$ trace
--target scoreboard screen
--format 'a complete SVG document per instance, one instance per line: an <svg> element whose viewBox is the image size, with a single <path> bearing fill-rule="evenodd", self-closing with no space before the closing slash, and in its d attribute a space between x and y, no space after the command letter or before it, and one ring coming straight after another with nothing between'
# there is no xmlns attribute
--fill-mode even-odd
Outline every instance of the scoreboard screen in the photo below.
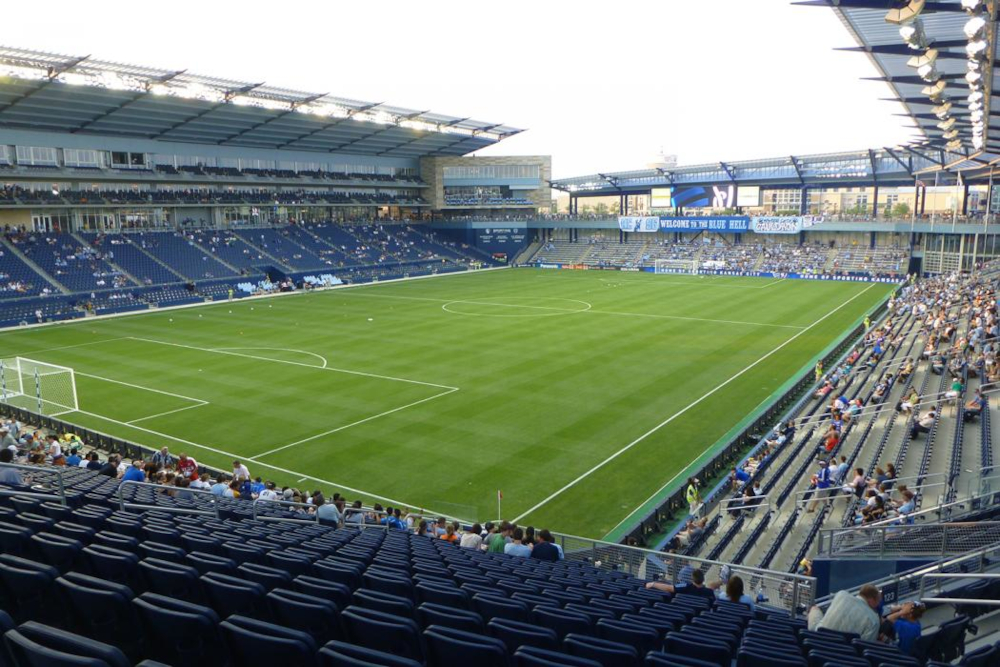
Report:
<svg viewBox="0 0 1000 667"><path fill-rule="evenodd" d="M672 198L672 188L669 187L665 188L655 188L651 189L651 199L650 206L652 209L671 208L673 207Z"/></svg>

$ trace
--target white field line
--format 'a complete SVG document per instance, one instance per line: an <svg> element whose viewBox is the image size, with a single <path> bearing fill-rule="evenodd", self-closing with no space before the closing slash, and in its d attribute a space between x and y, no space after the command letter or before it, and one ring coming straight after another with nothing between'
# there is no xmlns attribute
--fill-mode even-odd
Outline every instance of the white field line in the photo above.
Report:
<svg viewBox="0 0 1000 667"><path fill-rule="evenodd" d="M447 395L459 390L455 388L388 410L329 430L276 448L248 458L256 462L262 457L270 455L292 447L306 443L353 427L430 401Z"/></svg>
<svg viewBox="0 0 1000 667"><path fill-rule="evenodd" d="M568 314L579 313L592 313L619 316L705 322L710 323L796 329L802 330L806 328L801 326L704 318L659 314L624 312L587 309L569 309L545 306L534 306L491 302L474 300L446 299L423 297L416 297L356 292L345 292L344 295L384 298L432 302L448 304L459 303L533 309L563 312Z"/></svg>
<svg viewBox="0 0 1000 667"><path fill-rule="evenodd" d="M226 355L297 366L313 369L393 381L432 387L449 390L457 390L458 388L452 386L397 377L331 367L318 367L314 365L289 360L285 360L218 349L213 349L140 337L127 337L131 340L199 351L209 353Z"/></svg>
<svg viewBox="0 0 1000 667"><path fill-rule="evenodd" d="M107 343L125 339L125 337L114 337L116 338L105 339L76 344L44 349L5 355L9 358L16 357L30 357L30 355L39 354L94 345Z"/></svg>
<svg viewBox="0 0 1000 667"><path fill-rule="evenodd" d="M767 288L779 283L783 282L787 279L783 278L781 279L775 280L769 283L768 283L761 287L756 289L767 289Z"/></svg>
<svg viewBox="0 0 1000 667"><path fill-rule="evenodd" d="M193 402L207 403L201 399L144 386L140 385L91 374L79 371L75 371L75 375L86 377L103 381L122 385L137 389L161 394Z"/></svg>
<svg viewBox="0 0 1000 667"><path fill-rule="evenodd" d="M234 459L244 459L244 456L191 441L140 426L130 424L95 413L84 411L75 411L79 414L85 415L140 431L175 442L205 450ZM303 474L303 473L260 462L255 462L260 466L292 476L297 476L304 480L310 480L350 492L379 500L394 505L406 507L416 507L417 505L404 502L357 489L335 482ZM431 512L438 515L443 515L437 512Z"/></svg>
<svg viewBox="0 0 1000 667"><path fill-rule="evenodd" d="M142 417L128 421L127 424L131 425L137 422L147 420L180 412L196 408L199 408L210 403L206 401L202 401L197 404L192 405L179 408L176 409Z"/></svg>
<svg viewBox="0 0 1000 667"><path fill-rule="evenodd" d="M265 350L291 352L311 356L321 361L322 365L319 368L328 368L328 361L324 356L311 352L303 350L285 348L263 347L225 347L223 348L213 348L213 351L242 351Z"/></svg>
<svg viewBox="0 0 1000 667"><path fill-rule="evenodd" d="M515 524L537 510L624 453L705 400L771 356L875 286L873 283L847 300L758 359L666 419L557 490L514 519ZM643 506L690 468L690 464L670 479L638 507ZM697 456L692 462L705 453L707 449ZM616 529L623 521L610 530Z"/></svg>

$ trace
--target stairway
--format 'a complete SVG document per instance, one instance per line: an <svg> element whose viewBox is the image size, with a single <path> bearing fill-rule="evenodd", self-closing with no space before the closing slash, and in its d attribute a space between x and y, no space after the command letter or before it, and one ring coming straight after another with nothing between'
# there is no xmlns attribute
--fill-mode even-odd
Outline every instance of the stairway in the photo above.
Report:
<svg viewBox="0 0 1000 667"><path fill-rule="evenodd" d="M171 273L175 275L182 281L189 281L192 279L186 276L185 276L163 261L148 251L140 245L133 242L124 235L122 237L136 249L153 261Z"/></svg>
<svg viewBox="0 0 1000 667"><path fill-rule="evenodd" d="M187 238L187 242L200 250L205 254L229 269L237 275L242 275L242 270L235 266L229 263L212 251L199 243L192 238Z"/></svg>
<svg viewBox="0 0 1000 667"><path fill-rule="evenodd" d="M277 266L288 272L294 272L297 270L286 264L259 246L249 241L244 237L234 234L235 238L253 249L272 261ZM210 255L214 257L219 261L229 266L231 266L225 262L215 254L210 252ZM289 241L291 240L286 238L285 240ZM238 273L240 272L237 268Z"/></svg>
<svg viewBox="0 0 1000 667"><path fill-rule="evenodd" d="M0 245L20 259L50 285L64 294L69 294L72 292L53 278L39 266L24 254L15 244L9 243L6 239L0 238Z"/></svg>

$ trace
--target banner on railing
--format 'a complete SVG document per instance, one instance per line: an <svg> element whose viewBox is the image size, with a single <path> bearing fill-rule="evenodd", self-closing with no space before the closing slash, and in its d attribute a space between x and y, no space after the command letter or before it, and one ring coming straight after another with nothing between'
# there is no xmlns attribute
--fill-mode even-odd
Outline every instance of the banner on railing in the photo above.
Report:
<svg viewBox="0 0 1000 667"><path fill-rule="evenodd" d="M660 229L660 218L656 216L621 216L618 218L619 224L619 228L623 231L635 233L636 232L642 232L646 233L653 232L658 232Z"/></svg>
<svg viewBox="0 0 1000 667"><path fill-rule="evenodd" d="M750 226L752 231L758 234L795 234L822 221L822 217L814 216L760 216L752 218Z"/></svg>
<svg viewBox="0 0 1000 667"><path fill-rule="evenodd" d="M750 231L750 218L745 216L690 217L673 216L620 216L618 220L620 230L628 232L650 233L659 231L668 232L706 231L727 232L745 232Z"/></svg>

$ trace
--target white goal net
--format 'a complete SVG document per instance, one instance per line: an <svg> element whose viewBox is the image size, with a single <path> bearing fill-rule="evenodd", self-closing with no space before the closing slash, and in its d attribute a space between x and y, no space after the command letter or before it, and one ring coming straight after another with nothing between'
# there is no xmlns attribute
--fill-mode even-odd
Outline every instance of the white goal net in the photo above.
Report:
<svg viewBox="0 0 1000 667"><path fill-rule="evenodd" d="M698 271L698 264L697 260L655 259L654 271L658 274L690 274L697 275Z"/></svg>
<svg viewBox="0 0 1000 667"><path fill-rule="evenodd" d="M41 414L49 415L79 410L74 372L72 368L42 362L22 357L0 358L0 402Z"/></svg>

